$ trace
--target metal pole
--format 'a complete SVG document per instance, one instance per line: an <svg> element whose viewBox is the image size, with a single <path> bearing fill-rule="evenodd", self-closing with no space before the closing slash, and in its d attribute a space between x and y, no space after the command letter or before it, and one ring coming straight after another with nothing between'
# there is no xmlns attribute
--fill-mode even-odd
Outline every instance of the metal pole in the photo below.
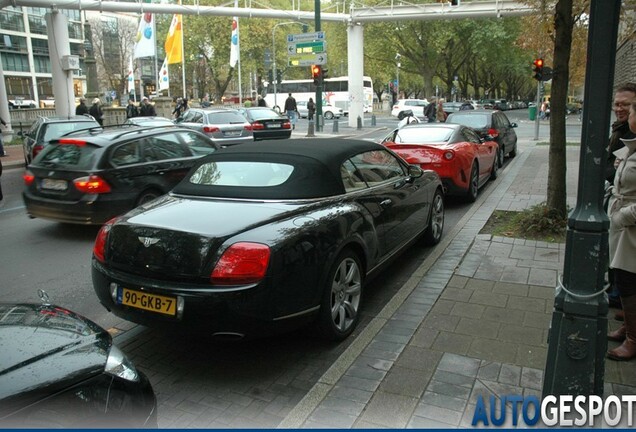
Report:
<svg viewBox="0 0 636 432"><path fill-rule="evenodd" d="M534 141L537 141L539 136L540 122L540 98L541 100L540 93L541 81L537 81L536 103L536 109L534 133Z"/></svg>
<svg viewBox="0 0 636 432"><path fill-rule="evenodd" d="M322 117L323 113L322 108L322 98L323 88L322 75L318 81L315 94L316 100L315 102L316 106L316 116L318 120L316 127L316 131L321 132L323 129L323 124ZM321 31L321 4L320 0L315 0L315 31L317 32Z"/></svg>
<svg viewBox="0 0 636 432"><path fill-rule="evenodd" d="M603 207L605 161L607 157L607 139L610 121L610 107L613 88L616 47L621 0L592 0L590 6L586 78L585 83L585 101L595 101L597 109L584 111L580 157L577 205L568 218L563 283L557 289L549 336L549 342L542 395L603 395L604 382L608 304L603 285L608 261L608 231L609 221Z"/></svg>

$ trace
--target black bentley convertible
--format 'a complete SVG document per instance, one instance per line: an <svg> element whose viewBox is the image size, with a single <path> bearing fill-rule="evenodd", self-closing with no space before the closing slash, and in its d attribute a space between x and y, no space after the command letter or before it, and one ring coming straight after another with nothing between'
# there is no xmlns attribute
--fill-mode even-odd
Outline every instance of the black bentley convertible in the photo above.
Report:
<svg viewBox="0 0 636 432"><path fill-rule="evenodd" d="M385 147L371 142L339 139L290 140L263 143L248 143L221 150L203 158L170 193L105 224L97 235L92 263L93 284L100 301L108 310L125 319L150 326L202 330L214 335L237 338L293 328L312 320L325 337L337 340L345 338L353 331L358 321L365 281L382 269L384 264L418 239L434 245L441 239L444 221L443 187L437 174L408 164Z"/></svg>

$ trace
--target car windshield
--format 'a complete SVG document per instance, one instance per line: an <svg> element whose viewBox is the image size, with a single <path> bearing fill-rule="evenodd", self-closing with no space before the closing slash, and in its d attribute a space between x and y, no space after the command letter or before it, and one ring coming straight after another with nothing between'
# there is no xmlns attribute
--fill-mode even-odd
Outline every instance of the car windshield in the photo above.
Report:
<svg viewBox="0 0 636 432"><path fill-rule="evenodd" d="M220 161L207 163L199 166L189 179L190 183L198 185L215 186L265 187L272 186L277 186L285 182L290 176L295 167L286 164L270 162L234 161Z"/></svg>
<svg viewBox="0 0 636 432"><path fill-rule="evenodd" d="M453 133L453 129L446 127L425 127L427 128L416 127L412 128L406 127L397 131L394 141L395 143L414 144L421 144L444 143L449 141Z"/></svg>
<svg viewBox="0 0 636 432"><path fill-rule="evenodd" d="M218 124L241 123L245 123L246 121L244 117L240 113L236 112L217 112L213 113L209 113L207 116L208 122L210 124Z"/></svg>
<svg viewBox="0 0 636 432"><path fill-rule="evenodd" d="M43 137L43 141L48 142L61 136L73 131L87 129L100 126L96 122L84 121L82 122L74 122L52 123L45 125L45 128Z"/></svg>
<svg viewBox="0 0 636 432"><path fill-rule="evenodd" d="M456 114L446 121L450 123L459 124L470 127L479 129L487 127L488 123L488 116L485 114L464 115L460 114Z"/></svg>

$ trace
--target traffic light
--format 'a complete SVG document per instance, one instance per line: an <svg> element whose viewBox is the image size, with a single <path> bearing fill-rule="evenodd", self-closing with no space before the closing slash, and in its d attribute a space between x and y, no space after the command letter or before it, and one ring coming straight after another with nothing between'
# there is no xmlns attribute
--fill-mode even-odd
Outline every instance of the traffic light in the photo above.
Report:
<svg viewBox="0 0 636 432"><path fill-rule="evenodd" d="M269 83L273 83L274 79L273 74L273 72L270 68L268 71L268 79Z"/></svg>
<svg viewBox="0 0 636 432"><path fill-rule="evenodd" d="M328 69L323 67L321 69L321 76L324 83L324 81L327 77L328 79Z"/></svg>
<svg viewBox="0 0 636 432"><path fill-rule="evenodd" d="M322 71L320 66L318 65L315 65L311 66L311 72L314 83L317 87L320 84L322 76Z"/></svg>
<svg viewBox="0 0 636 432"><path fill-rule="evenodd" d="M542 81L543 76L543 72L544 62L542 58L538 58L534 60L533 65L533 78L539 81Z"/></svg>
<svg viewBox="0 0 636 432"><path fill-rule="evenodd" d="M282 79L283 71L281 70L277 70L276 75L277 84L281 84L282 83Z"/></svg>

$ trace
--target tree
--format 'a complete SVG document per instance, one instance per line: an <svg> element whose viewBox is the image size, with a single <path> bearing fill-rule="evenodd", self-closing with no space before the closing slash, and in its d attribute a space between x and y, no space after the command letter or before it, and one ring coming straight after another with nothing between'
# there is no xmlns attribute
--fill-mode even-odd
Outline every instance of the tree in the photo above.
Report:
<svg viewBox="0 0 636 432"><path fill-rule="evenodd" d="M120 94L127 94L127 79L130 59L132 55L137 31L137 23L135 18L106 16L104 15L99 18L89 20L92 30L92 41L98 72L98 79L100 83L100 89L114 89Z"/></svg>

